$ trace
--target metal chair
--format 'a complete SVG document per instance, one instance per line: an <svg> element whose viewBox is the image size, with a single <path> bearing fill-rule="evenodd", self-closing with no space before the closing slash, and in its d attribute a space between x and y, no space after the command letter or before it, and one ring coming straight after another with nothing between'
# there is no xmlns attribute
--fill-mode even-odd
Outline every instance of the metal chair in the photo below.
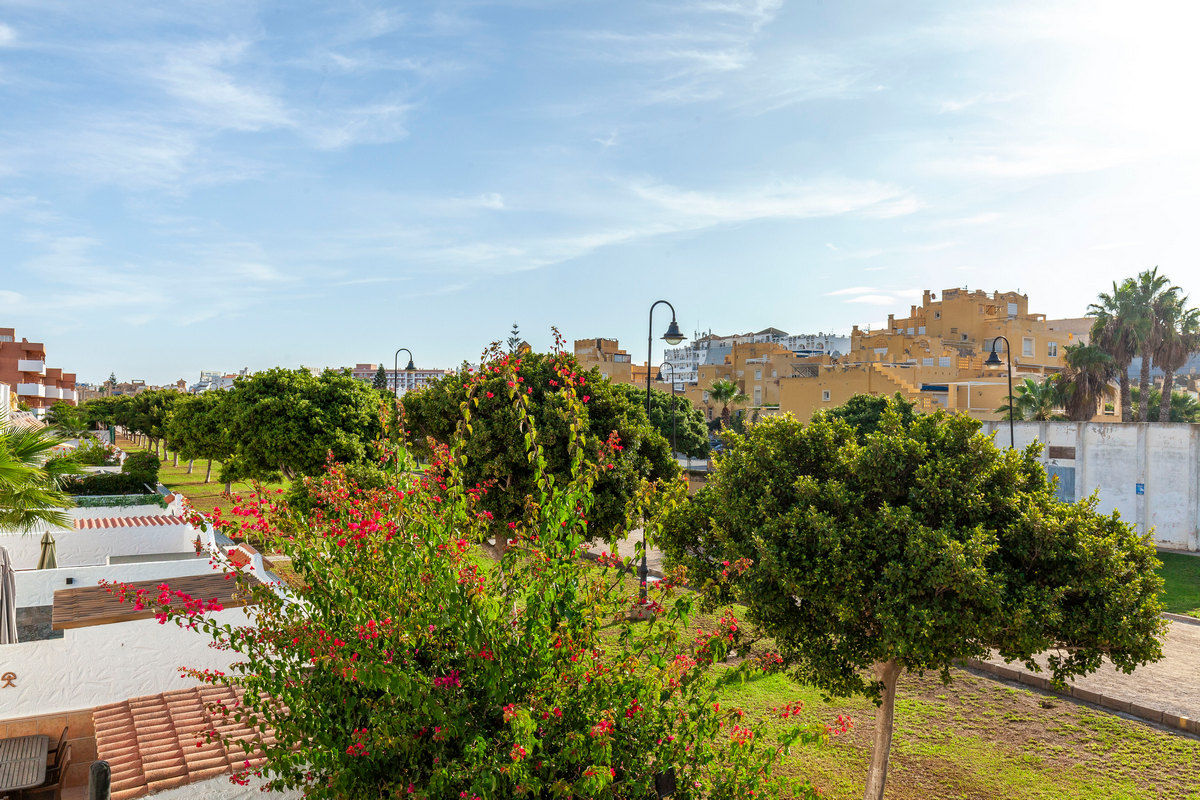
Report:
<svg viewBox="0 0 1200 800"><path fill-rule="evenodd" d="M69 735L69 729L65 725L56 744L48 750L48 755L53 755L53 760L48 763L50 769L57 769Z"/></svg>
<svg viewBox="0 0 1200 800"><path fill-rule="evenodd" d="M61 755L58 759L59 766L47 771L47 780L40 786L22 791L20 796L22 800L33 800L33 798L52 798L52 800L61 800L66 774L71 762L71 745L67 743L60 748Z"/></svg>

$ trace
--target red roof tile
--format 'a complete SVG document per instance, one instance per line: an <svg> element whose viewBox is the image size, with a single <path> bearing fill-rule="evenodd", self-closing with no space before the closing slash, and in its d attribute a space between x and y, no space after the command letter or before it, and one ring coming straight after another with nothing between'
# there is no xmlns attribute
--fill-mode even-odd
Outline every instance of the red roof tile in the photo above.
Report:
<svg viewBox="0 0 1200 800"><path fill-rule="evenodd" d="M256 768L264 759L257 733L243 724L206 707L213 703L233 704L240 695L228 687L202 686L133 699L93 709L98 759L109 761L112 771L112 800L125 800L211 778L245 768L247 761ZM210 730L236 735L240 739L252 743L250 756L235 745L229 750L220 740L208 741L203 733ZM267 736L263 744L274 744L274 737Z"/></svg>
<svg viewBox="0 0 1200 800"><path fill-rule="evenodd" d="M90 529L179 525L185 524L182 519L167 515L155 515L151 516L78 518L74 522L74 528L79 529Z"/></svg>

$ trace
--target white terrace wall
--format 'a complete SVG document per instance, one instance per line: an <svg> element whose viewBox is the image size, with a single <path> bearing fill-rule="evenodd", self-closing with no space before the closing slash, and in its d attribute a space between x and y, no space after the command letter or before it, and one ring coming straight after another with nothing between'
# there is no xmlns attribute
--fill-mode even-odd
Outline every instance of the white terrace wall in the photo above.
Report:
<svg viewBox="0 0 1200 800"><path fill-rule="evenodd" d="M1153 528L1154 543L1165 548L1200 551L1200 425L1158 423L1015 422L1014 429L1015 447L1022 448L1036 440L1045 445L1041 458L1048 471L1060 479L1060 497L1076 501L1098 491L1100 512L1119 511L1122 518L1132 523L1143 533ZM997 445L1009 445L1008 421L983 422L985 432L994 433Z"/></svg>
<svg viewBox="0 0 1200 800"><path fill-rule="evenodd" d="M59 567L93 566L106 564L109 556L139 555L187 552L194 549L194 540L198 531L180 520L180 524L96 529L57 529L52 532L56 545L56 556ZM18 570L36 568L40 552L43 531L23 534L0 533L0 546L8 550L14 568Z"/></svg>
<svg viewBox="0 0 1200 800"><path fill-rule="evenodd" d="M0 675L14 674L10 685L0 690L0 718L13 718L82 709L194 685L195 679L181 678L180 667L208 668L226 671L241 655L208 647L212 640L207 634L183 629L170 622L160 625L155 619L148 619L64 630L64 638L0 646ZM243 609L235 607L211 615L224 624L245 625L249 619Z"/></svg>

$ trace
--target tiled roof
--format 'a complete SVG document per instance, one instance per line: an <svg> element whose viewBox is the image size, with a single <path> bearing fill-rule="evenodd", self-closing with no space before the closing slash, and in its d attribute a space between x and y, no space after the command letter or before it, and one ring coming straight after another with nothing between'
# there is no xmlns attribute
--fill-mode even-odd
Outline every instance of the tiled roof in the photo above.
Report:
<svg viewBox="0 0 1200 800"><path fill-rule="evenodd" d="M98 759L109 761L112 771L111 800L125 800L211 778L246 768L259 766L264 759L257 734L242 723L206 708L215 702L232 706L239 696L229 687L203 686L142 697L100 707L93 710ZM228 749L218 738L210 742L203 733L210 730L233 735L241 741L252 742L249 755L236 745ZM274 737L266 736L261 741L268 745L274 744Z"/></svg>
<svg viewBox="0 0 1200 800"><path fill-rule="evenodd" d="M240 568L245 566L251 563L252 559L250 555L245 550L240 547L231 547L226 552L226 556L233 565Z"/></svg>
<svg viewBox="0 0 1200 800"><path fill-rule="evenodd" d="M185 524L182 519L168 515L154 515L152 516L77 518L74 523L76 529L88 529L160 526Z"/></svg>

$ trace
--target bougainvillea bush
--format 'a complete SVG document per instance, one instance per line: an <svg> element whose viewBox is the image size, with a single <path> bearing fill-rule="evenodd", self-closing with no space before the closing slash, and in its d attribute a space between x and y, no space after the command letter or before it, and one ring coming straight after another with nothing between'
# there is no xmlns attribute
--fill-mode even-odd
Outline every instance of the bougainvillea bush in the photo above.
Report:
<svg viewBox="0 0 1200 800"><path fill-rule="evenodd" d="M647 601L656 615L648 622L628 621L638 587L627 578L628 566L609 556L597 564L581 559L595 483L620 445L613 437L585 460L580 403L566 367L553 379L569 387L564 396L574 469L568 482L550 476L513 364L494 362L511 383L505 399L516 415L537 488L521 520L508 527L512 542L498 562L481 555L478 546L489 533L489 515L479 502L489 487L463 483L464 442L472 435L482 381L471 377L457 434L426 472L412 472L403 446L384 447L380 458L396 479L385 489L361 489L336 465L310 485L318 500L305 514L289 510L277 495L258 496L204 522L243 529L288 556L303 588L279 593L239 572L235 577L251 601L252 629L221 624L205 614L213 606L163 590L157 599L160 620L191 626L243 658L226 673L198 672L203 680L244 690L242 704L226 712L263 732L265 762L251 762L272 788L302 787L310 798L651 798L672 790L675 798L811 796L808 784L781 786L774 766L791 745L821 740L829 729L793 727L781 733L757 735L740 711L721 703L721 689L762 666L751 660L727 667L725 656L742 645L736 617L729 611L707 630L690 623L691 595L666 580L652 587ZM681 483L643 484L628 510L655 531L659 517L681 497Z"/></svg>

